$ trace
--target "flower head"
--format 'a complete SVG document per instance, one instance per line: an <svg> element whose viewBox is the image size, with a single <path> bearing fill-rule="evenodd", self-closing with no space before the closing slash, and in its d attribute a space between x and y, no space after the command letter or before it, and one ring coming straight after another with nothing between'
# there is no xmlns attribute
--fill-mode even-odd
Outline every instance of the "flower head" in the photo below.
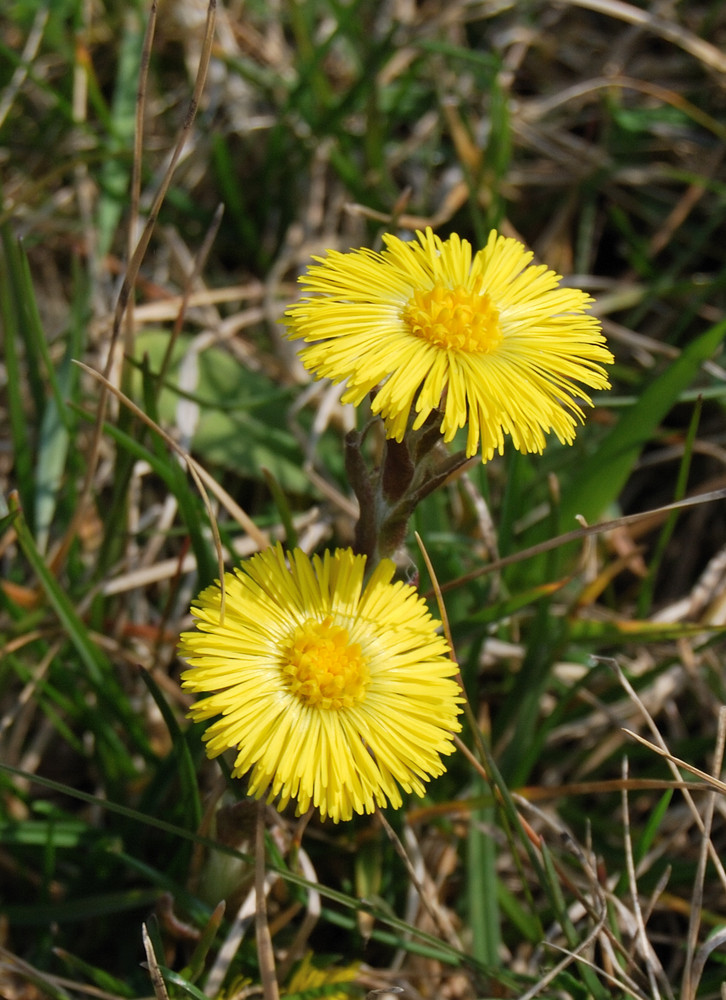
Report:
<svg viewBox="0 0 726 1000"><path fill-rule="evenodd" d="M419 428L436 408L442 409L441 432L449 442L458 429L468 424L467 455L475 455L481 443L483 461L502 451L505 434L522 452L542 452L547 432L554 432L563 443L571 443L584 416L580 403L593 404L580 385L602 390L610 386L603 365L612 362L597 319L585 313L593 300L581 290L560 287L560 276L546 267L529 265L533 255L519 242L491 231L486 247L472 256L471 243L454 235L444 242L428 228L410 243L386 234L382 253L364 249L343 253L334 250L316 261L301 278L305 296L287 311L288 336L306 342L300 353L304 366L317 375L348 384L342 399L357 405L375 389L372 410L384 419L388 436L401 441L414 411L413 429Z"/></svg>
<svg viewBox="0 0 726 1000"><path fill-rule="evenodd" d="M280 545L251 557L243 567L225 575L224 615L219 584L204 589L193 608L197 629L181 635L180 651L191 667L182 674L184 688L209 694L193 705L189 714L197 721L220 716L204 733L210 758L232 747L237 749L233 775L250 773L249 790L255 796L279 797L279 809L295 798L299 815L313 805L336 822L389 803L398 808L402 802L399 786L422 796L426 780L445 771L440 755L453 752L452 733L459 730L460 694L445 641L414 587L393 580L394 563L382 560L364 587L365 558L347 549L310 558L298 549L289 554L289 566Z"/></svg>
<svg viewBox="0 0 726 1000"><path fill-rule="evenodd" d="M343 967L337 967L317 968L312 962L312 953L307 953L291 978L283 995L292 995L309 991L313 997L317 991L328 1000L349 1000L352 992L352 985L357 977L360 967L360 963L353 963ZM340 990L331 989L336 985L340 985Z"/></svg>

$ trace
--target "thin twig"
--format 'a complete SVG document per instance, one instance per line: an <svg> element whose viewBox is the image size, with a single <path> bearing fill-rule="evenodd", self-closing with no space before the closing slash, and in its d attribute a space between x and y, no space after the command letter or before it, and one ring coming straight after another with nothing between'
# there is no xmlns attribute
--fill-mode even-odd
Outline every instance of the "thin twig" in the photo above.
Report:
<svg viewBox="0 0 726 1000"><path fill-rule="evenodd" d="M91 497L105 421L111 370L124 314L142 262L148 248L158 215L165 198L178 161L192 127L206 79L212 48L216 10L216 0L209 0L204 40L194 89L187 113L176 142L169 165L153 200L147 222L126 269L116 306L106 364L103 373L104 388L99 397L93 433L87 459L86 472L69 526L53 560L55 569L63 562L86 517Z"/></svg>
<svg viewBox="0 0 726 1000"><path fill-rule="evenodd" d="M483 576L573 542L581 540L590 536L603 533L659 515L716 501L726 499L726 488L700 494L666 505L592 525L584 526L551 538L521 551L488 563L476 570L441 585L440 590L442 594L465 585ZM433 596L429 592L426 597ZM704 631L709 630L704 625Z"/></svg>
<svg viewBox="0 0 726 1000"><path fill-rule="evenodd" d="M451 659L457 666L456 678L464 701L465 714L473 736L481 762L481 772L485 780L489 783L489 779L483 767L483 762L486 758L486 753L482 743L482 737L477 720L468 698L456 657L452 634L442 594L443 589L439 583L435 570L424 543L419 533L415 531L415 537L423 558L432 583L433 592L436 598L437 604L449 650L449 655Z"/></svg>
<svg viewBox="0 0 726 1000"><path fill-rule="evenodd" d="M127 239L127 252L129 261L133 258L138 224L141 184L143 152L145 107L148 76L158 11L158 0L152 0L143 43L138 77L135 110L135 127L129 198L129 217ZM129 296L124 333L124 353L128 356L132 356L135 336L134 300L133 296ZM112 348L109 352L105 374L109 374L110 366L113 362L113 334L112 336Z"/></svg>
<svg viewBox="0 0 726 1000"><path fill-rule="evenodd" d="M640 951L646 966L646 971L654 1000L661 1000L656 979L655 972L649 959L651 952L640 905L632 846L629 806L627 791L624 787L621 797L623 816L624 839L626 866L630 886L633 912L637 931L636 937L640 946ZM622 774L624 783L628 778L628 758L624 757L622 763Z"/></svg>
<svg viewBox="0 0 726 1000"><path fill-rule="evenodd" d="M585 8L645 29L681 48L706 66L722 74L726 74L726 56L715 46L689 31L685 25L675 23L657 15L651 10L638 8L621 0L566 0L570 5Z"/></svg>
<svg viewBox="0 0 726 1000"><path fill-rule="evenodd" d="M621 684L639 709L652 733L657 741L656 745L628 729L622 729L625 733L666 759L669 763L671 771L676 779L681 778L678 769L680 767L701 778L711 786L721 791L726 791L726 784L702 771L671 755L652 717L623 672L617 660L609 659L605 662L610 663L616 673ZM701 834L705 833L703 821L689 791L683 788L683 796ZM726 871L712 843L709 838L708 843L709 853L723 886L726 887Z"/></svg>
<svg viewBox="0 0 726 1000"><path fill-rule="evenodd" d="M317 874L307 853L302 847L298 846L296 854L298 865L302 874L311 885L307 890L307 903L305 915L283 959L280 963L277 972L279 980L284 981L295 962L302 957L309 937L320 917L322 908L320 893L314 887L318 881ZM312 806L307 815L308 820L313 812Z"/></svg>
<svg viewBox="0 0 726 1000"><path fill-rule="evenodd" d="M682 982L682 1000L694 1000L707 954L703 957L703 961L696 961L696 950L703 906L703 891L708 858L711 832L716 799L716 794L714 790L708 797L704 814L704 831L700 846L699 856L692 896L686 954ZM720 774L723 766L724 748L726 741L726 708L722 706L719 712L716 750L713 765L714 775Z"/></svg>
<svg viewBox="0 0 726 1000"><path fill-rule="evenodd" d="M266 534L260 530L251 518L196 460L137 405L106 379L103 375L84 363L76 361L77 365L99 381L140 419L160 435L167 445L183 458L199 490L210 518L210 523L220 559L222 550L217 525L205 486L209 489L230 514L258 544L259 548L265 548L270 544Z"/></svg>
<svg viewBox="0 0 726 1000"><path fill-rule="evenodd" d="M164 382L169 364L172 358L174 347L181 333L184 321L196 280L203 270L222 221L224 210L224 205L220 203L215 212L214 216L200 247L194 256L193 265L186 277L182 298L158 373L158 377L160 384Z"/></svg>
<svg viewBox="0 0 726 1000"><path fill-rule="evenodd" d="M400 840L380 809L376 806L376 813L377 817L396 852L406 868L410 880L416 891L423 906L434 925L445 938L449 940L450 928L446 927L441 919L439 914L428 899L423 885L417 875L413 865ZM461 943L457 941L449 941L461 950Z"/></svg>
<svg viewBox="0 0 726 1000"><path fill-rule="evenodd" d="M50 0L38 8L24 48L19 61L5 90L0 101L0 128L4 123L6 118L28 75L29 67L38 53L50 12Z"/></svg>
<svg viewBox="0 0 726 1000"><path fill-rule="evenodd" d="M155 954L154 948L145 923L142 926L142 938L147 960L147 965L155 995L158 1000L169 1000L167 989Z"/></svg>
<svg viewBox="0 0 726 1000"><path fill-rule="evenodd" d="M565 958L551 969L529 990L520 996L517 1000L533 1000L547 986L554 980L570 965L574 962L589 964L582 954L599 936L607 918L607 909L603 907L603 911L600 916L598 922L587 936L574 951L566 951L560 947L556 950L565 952ZM621 985L619 981L607 976L611 981L619 986ZM602 975L606 975L602 969L596 970ZM558 946L552 945L553 948Z"/></svg>

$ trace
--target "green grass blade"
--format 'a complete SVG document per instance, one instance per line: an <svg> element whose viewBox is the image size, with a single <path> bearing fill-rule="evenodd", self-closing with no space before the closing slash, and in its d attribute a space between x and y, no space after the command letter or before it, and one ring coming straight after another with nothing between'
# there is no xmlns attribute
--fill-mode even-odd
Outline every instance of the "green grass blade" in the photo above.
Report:
<svg viewBox="0 0 726 1000"><path fill-rule="evenodd" d="M11 497L11 509L18 512L15 523L19 543L58 618L94 683L99 687L103 686L111 672L109 661L99 647L92 641L84 624L78 616L70 598L49 569L37 547L17 501Z"/></svg>
<svg viewBox="0 0 726 1000"><path fill-rule="evenodd" d="M46 552L60 494L63 487L68 457L75 439L77 419L68 407L68 400L74 398L79 384L78 370L71 360L82 356L89 313L88 302L88 287L79 267L74 263L74 296L65 350L55 371L39 321L34 326L38 340L38 351L43 354L51 393L44 412L40 432L36 465L37 502L36 509L36 541L40 552ZM28 270L28 289L32 290ZM28 269L28 261L24 256L24 265Z"/></svg>
<svg viewBox="0 0 726 1000"><path fill-rule="evenodd" d="M660 566L668 544L673 534L680 511L671 511L660 533L648 567L648 575L642 583L638 597L638 617L646 618L650 612L656 582ZM702 408L702 400L699 399L695 406L686 437L683 456L680 465L672 502L678 501L685 497L695 441Z"/></svg>
<svg viewBox="0 0 726 1000"><path fill-rule="evenodd" d="M16 331L18 336L18 342L23 344L26 354L24 359L23 382L28 386L33 403L33 411L37 419L43 414L48 388L57 396L58 392L53 366L50 362L47 340L39 314L29 263L22 244L13 235L8 224L2 228L3 260L3 269L7 269L9 279L11 299L15 312Z"/></svg>
<svg viewBox="0 0 726 1000"><path fill-rule="evenodd" d="M175 757L175 771L178 776L180 791L180 799L183 804L183 812L191 829L198 829L202 818L202 807L197 776L197 769L191 755L188 743L178 724L177 720L160 689L148 671L142 671L141 676L159 710L170 733Z"/></svg>
<svg viewBox="0 0 726 1000"><path fill-rule="evenodd" d="M204 970L209 952L224 917L225 907L224 902L219 902L202 931L191 958L185 968L181 970L181 974L187 980L193 982L201 975Z"/></svg>
<svg viewBox="0 0 726 1000"><path fill-rule="evenodd" d="M106 993L129 999L135 996L135 991L127 985L124 981L102 969L85 961L79 957L63 949L55 948L55 953L74 974L81 973L87 980Z"/></svg>
<svg viewBox="0 0 726 1000"><path fill-rule="evenodd" d="M547 844L543 841L541 847L542 859L547 878L547 884L550 899L554 904L556 917L568 942L568 946L572 951L576 951L581 942L578 932L571 920L562 891L560 878L554 865L552 857ZM577 963L572 967L578 969L582 981L586 986L593 1000L611 1000L612 996L598 979L595 972L587 962Z"/></svg>
<svg viewBox="0 0 726 1000"><path fill-rule="evenodd" d="M567 626L565 621L551 613L551 600L547 599L537 604L537 612L529 634L526 654L520 670L513 685L504 710L496 721L496 732L501 733L511 730L511 735L499 759L499 766L510 787L518 787L526 783L539 757L545 736L542 726L538 725L541 711L541 698L549 679L551 670L566 639Z"/></svg>
<svg viewBox="0 0 726 1000"><path fill-rule="evenodd" d="M78 897L70 900L48 901L44 904L45 912L41 912L36 904L13 904L5 906L3 910L11 924L21 926L42 926L50 922L83 922L118 913L124 910L141 909L153 906L159 897L158 889L137 889L131 888L114 892Z"/></svg>
<svg viewBox="0 0 726 1000"><path fill-rule="evenodd" d="M578 468L577 475L562 497L560 512L560 526L563 531L573 528L576 515L583 515L591 524L618 497L645 444L651 439L663 418L696 377L702 364L709 359L722 341L726 332L726 320L714 325L689 344L665 372L648 385L632 408L623 412L617 424L598 446L597 451L583 461Z"/></svg>
<svg viewBox="0 0 726 1000"><path fill-rule="evenodd" d="M126 12L119 50L119 59L111 110L109 147L100 172L101 190L97 212L98 240L98 254L103 259L110 249L122 215L127 203L135 122L136 93L144 34L138 9L129 8Z"/></svg>
<svg viewBox="0 0 726 1000"><path fill-rule="evenodd" d="M361 909L372 914L378 922L385 924L400 935L391 939L400 945L402 936L412 934L425 947L431 948L434 955L450 963L457 964L465 962L477 967L478 963L449 944L378 907L364 902L346 893L317 882L313 883L292 870L269 863L268 868L277 872L284 880L308 890L312 889L325 898L355 912ZM152 827L186 840L202 845L254 864L254 859L245 853L152 815L145 814L125 805L95 796L80 789L38 775L25 772L0 761L0 772L19 777L39 786L62 794L126 818L143 826Z"/></svg>
<svg viewBox="0 0 726 1000"><path fill-rule="evenodd" d="M33 477L33 447L29 430L30 424L24 387L26 383L25 374L21 366L19 351L23 322L19 304L24 291L20 285L17 266L13 266L13 256L17 254L16 246L7 226L2 230L3 256L0 262L0 314L2 320L7 378L7 407L13 448L15 481L29 522L34 524L35 510L35 491Z"/></svg>
<svg viewBox="0 0 726 1000"><path fill-rule="evenodd" d="M68 430L55 403L52 399L46 408L41 425L38 443L38 453L35 477L36 492L35 519L36 542L39 550L42 554L47 551L52 522L54 517L58 492L66 465L70 440Z"/></svg>
<svg viewBox="0 0 726 1000"><path fill-rule="evenodd" d="M266 484L270 492L283 526L285 534L285 546L289 549L295 548L298 542L297 533L294 526L293 517L287 497L278 480L269 469L263 467L262 472Z"/></svg>
<svg viewBox="0 0 726 1000"><path fill-rule="evenodd" d="M185 995L192 997L195 1000L210 1000L201 990L195 986L184 977L165 966L159 964L158 968L165 982L175 987Z"/></svg>
<svg viewBox="0 0 726 1000"><path fill-rule="evenodd" d="M33 538L15 498L11 496L11 509L18 512L15 523L18 541L48 600L86 671L86 675L98 697L98 710L93 713L93 730L100 739L98 748L101 759L111 763L109 778L113 772L119 779L124 772L128 775L135 773L136 767L112 723L118 721L135 744L137 751L148 757L151 753L143 727L116 680L109 660L93 639L83 621L78 615L68 594L48 567Z"/></svg>
<svg viewBox="0 0 726 1000"><path fill-rule="evenodd" d="M473 811L469 827L467 846L467 923L472 935L472 952L479 961L493 968L499 965L501 944L498 883L496 867L497 851L495 842L485 829L486 825L494 822L495 812L493 806Z"/></svg>
<svg viewBox="0 0 726 1000"><path fill-rule="evenodd" d="M674 789L668 789L649 813L646 824L635 846L634 855L634 860L637 866L650 850L654 843L664 817L674 795Z"/></svg>
<svg viewBox="0 0 726 1000"><path fill-rule="evenodd" d="M81 351L83 322L86 311L86 290L75 281L76 297L74 303L70 335L64 356L57 373L53 364L39 312L29 263L23 246L13 238L8 225L2 231L3 257L0 289L7 358L10 415L15 441L15 458L18 486L28 521L33 527L37 547L42 553L46 550L74 425L64 400L77 382L77 375L69 360ZM37 441L32 440L29 430L35 424L40 426ZM17 347L22 343L26 363L21 367ZM30 388L29 397L35 405L30 411L24 388Z"/></svg>

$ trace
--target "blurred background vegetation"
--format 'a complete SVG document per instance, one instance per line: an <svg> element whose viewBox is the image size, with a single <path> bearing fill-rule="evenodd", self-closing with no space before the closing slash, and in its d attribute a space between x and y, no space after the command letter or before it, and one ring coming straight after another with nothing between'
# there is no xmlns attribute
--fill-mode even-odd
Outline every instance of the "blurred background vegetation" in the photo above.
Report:
<svg viewBox="0 0 726 1000"><path fill-rule="evenodd" d="M7 0L0 14L0 393L0 556L0 987L6 999L148 996L153 992L141 936L144 923L171 997L252 994L260 977L253 933L235 915L250 886L248 815L243 790L203 758L199 729L186 724L175 645L193 596L218 574L209 514L178 450L189 451L205 471L228 564L274 538L312 550L351 542L356 510L343 470L342 439L358 417L339 403L340 390L309 380L281 333L280 318L312 253L380 244L381 232L406 236L424 225L483 244L492 226L524 241L542 261L591 293L616 360L612 380L571 449L551 443L542 457L509 453L460 477L424 502L414 518L440 582L469 696L490 753L488 785L460 755L425 798L389 815L425 888L430 908L421 907L406 868L374 817L339 826L312 823L298 851L294 817L270 818L270 921L282 982L307 950L321 967L360 962L359 990L401 985L407 997L718 997L724 973L726 823L722 794L668 786L692 778L622 732L632 729L708 775L721 772L726 607L725 400L726 9L720 1L540 0L219 0L208 69L203 75L208 7L202 0ZM609 528L562 545L551 541L578 528L577 514ZM414 542L408 547L425 593L432 585ZM139 409L102 392L99 371ZM150 218L149 247L128 265ZM676 512L655 508L712 493ZM118 325L117 301L128 290L130 306Z"/></svg>

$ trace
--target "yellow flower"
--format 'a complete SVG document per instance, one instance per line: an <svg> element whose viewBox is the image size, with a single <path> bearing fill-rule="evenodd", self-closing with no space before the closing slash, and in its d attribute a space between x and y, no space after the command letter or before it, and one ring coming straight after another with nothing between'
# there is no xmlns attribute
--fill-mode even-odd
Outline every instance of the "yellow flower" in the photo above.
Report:
<svg viewBox="0 0 726 1000"><path fill-rule="evenodd" d="M338 984L352 984L356 979L360 965L356 963L343 967L323 969L316 968L312 963L312 954L308 953L296 970L283 994L284 996L303 993L314 997L318 995L329 1000L349 1000L351 993L350 987L337 990L331 990L331 986Z"/></svg>
<svg viewBox="0 0 726 1000"><path fill-rule="evenodd" d="M486 247L472 256L471 243L454 235L444 242L429 229L417 233L418 241L405 242L390 234L383 237L386 247L381 253L366 249L317 257L301 280L305 296L287 311L288 337L306 342L300 353L304 365L317 376L348 383L342 400L358 405L368 393L377 390L371 409L385 420L387 436L402 440L414 410L413 429L421 427L434 409L442 408L441 433L450 442L458 429L468 424L466 455L475 455L481 443L483 461L502 451L506 434L521 452L543 452L547 432L554 432L563 443L571 443L584 416L580 403L593 404L578 384L602 390L610 387L603 365L613 362L596 318L585 314L593 300L583 291L560 287L560 277L545 266L529 266L532 256L519 241L491 232Z"/></svg>
<svg viewBox="0 0 726 1000"><path fill-rule="evenodd" d="M398 808L402 803L399 787L422 796L426 780L445 771L440 755L453 753L452 733L459 730L460 692L445 641L414 587L393 580L394 563L382 560L363 587L365 558L347 549L310 558L298 549L289 554L289 567L280 545L251 557L242 568L225 575L224 618L219 583L202 591L193 610L198 630L181 634L180 651L191 667L182 674L184 688L210 694L192 706L189 716L198 721L220 716L204 733L210 758L232 747L237 749L233 775L250 773L249 792L257 797L279 798L278 809L296 798L298 815L313 805L336 822L389 803Z"/></svg>

